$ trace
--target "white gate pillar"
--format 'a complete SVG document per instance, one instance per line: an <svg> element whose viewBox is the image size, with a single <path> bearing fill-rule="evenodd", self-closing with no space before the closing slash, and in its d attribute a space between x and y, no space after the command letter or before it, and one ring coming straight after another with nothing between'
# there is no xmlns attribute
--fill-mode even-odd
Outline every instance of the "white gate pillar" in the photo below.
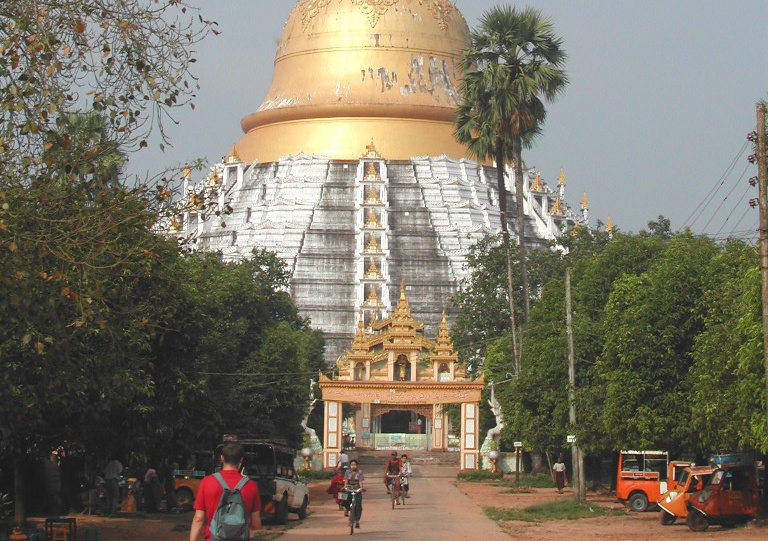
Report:
<svg viewBox="0 0 768 541"><path fill-rule="evenodd" d="M342 435L342 403L333 401L324 401L325 417L323 459L323 468L328 469L333 469L337 466L343 440Z"/></svg>
<svg viewBox="0 0 768 541"><path fill-rule="evenodd" d="M479 468L479 407L477 403L463 403L461 411L461 428L460 469L474 470Z"/></svg>

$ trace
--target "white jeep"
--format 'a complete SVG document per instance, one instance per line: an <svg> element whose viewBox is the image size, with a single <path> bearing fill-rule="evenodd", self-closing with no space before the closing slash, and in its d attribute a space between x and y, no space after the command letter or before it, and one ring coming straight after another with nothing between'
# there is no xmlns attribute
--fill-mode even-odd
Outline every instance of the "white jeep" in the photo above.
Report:
<svg viewBox="0 0 768 541"><path fill-rule="evenodd" d="M294 468L295 451L283 441L265 438L234 439L228 441L236 441L243 446L244 456L242 473L247 475L257 483L262 504L261 515L263 519L269 519L281 524L287 523L289 513L296 513L300 519L306 518L309 501L309 493L307 485L299 479ZM220 456L222 444L217 449L216 455Z"/></svg>

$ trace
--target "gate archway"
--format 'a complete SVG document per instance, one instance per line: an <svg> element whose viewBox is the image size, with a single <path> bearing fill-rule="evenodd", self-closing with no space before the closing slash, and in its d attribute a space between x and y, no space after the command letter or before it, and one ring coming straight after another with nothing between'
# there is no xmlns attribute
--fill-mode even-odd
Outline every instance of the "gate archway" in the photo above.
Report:
<svg viewBox="0 0 768 541"><path fill-rule="evenodd" d="M410 411L423 421L421 430L416 429L417 440L424 441L428 450L448 450L448 419L444 406L448 404L461 404L459 447L461 469L475 469L479 468L479 405L484 384L482 377L474 381L469 380L454 351L444 313L437 337L432 342L423 336L423 326L412 319L403 284L395 313L388 319L374 322L365 328L362 312L351 349L337 360L338 375L331 379L321 375L319 381L325 406L323 466L328 469L336 466L343 442L342 407L344 403L356 404L354 439L358 448L371 449L381 448L381 416L393 411ZM407 445L407 435L403 444Z"/></svg>

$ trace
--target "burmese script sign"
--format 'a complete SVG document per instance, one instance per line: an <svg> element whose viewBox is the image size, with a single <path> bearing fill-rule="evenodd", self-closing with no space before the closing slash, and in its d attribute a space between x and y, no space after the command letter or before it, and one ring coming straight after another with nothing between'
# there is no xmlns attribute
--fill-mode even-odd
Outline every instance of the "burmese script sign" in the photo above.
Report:
<svg viewBox="0 0 768 541"><path fill-rule="evenodd" d="M445 383L429 385L415 385L406 383L384 382L360 382L356 384L349 382L340 383L334 382L320 382L324 401L330 401L377 404L410 404L414 405L427 404L473 403L480 402L483 383Z"/></svg>

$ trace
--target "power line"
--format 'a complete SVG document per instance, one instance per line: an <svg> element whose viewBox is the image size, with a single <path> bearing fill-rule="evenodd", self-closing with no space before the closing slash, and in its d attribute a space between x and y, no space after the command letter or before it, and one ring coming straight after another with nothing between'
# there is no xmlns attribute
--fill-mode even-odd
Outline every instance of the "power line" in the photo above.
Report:
<svg viewBox="0 0 768 541"><path fill-rule="evenodd" d="M707 222L702 230L705 231L717 215L720 210L731 195L736 189L746 173L747 169L751 166L747 164L742 174L734 185L731 189L722 200L715 210L711 217Z"/></svg>
<svg viewBox="0 0 768 541"><path fill-rule="evenodd" d="M743 156L748 146L749 142L745 141L724 172L707 194L704 199L692 212L683 224L683 229L687 226L692 229L696 222L701 216L706 209L713 200L716 193L723 185L740 158Z"/></svg>

